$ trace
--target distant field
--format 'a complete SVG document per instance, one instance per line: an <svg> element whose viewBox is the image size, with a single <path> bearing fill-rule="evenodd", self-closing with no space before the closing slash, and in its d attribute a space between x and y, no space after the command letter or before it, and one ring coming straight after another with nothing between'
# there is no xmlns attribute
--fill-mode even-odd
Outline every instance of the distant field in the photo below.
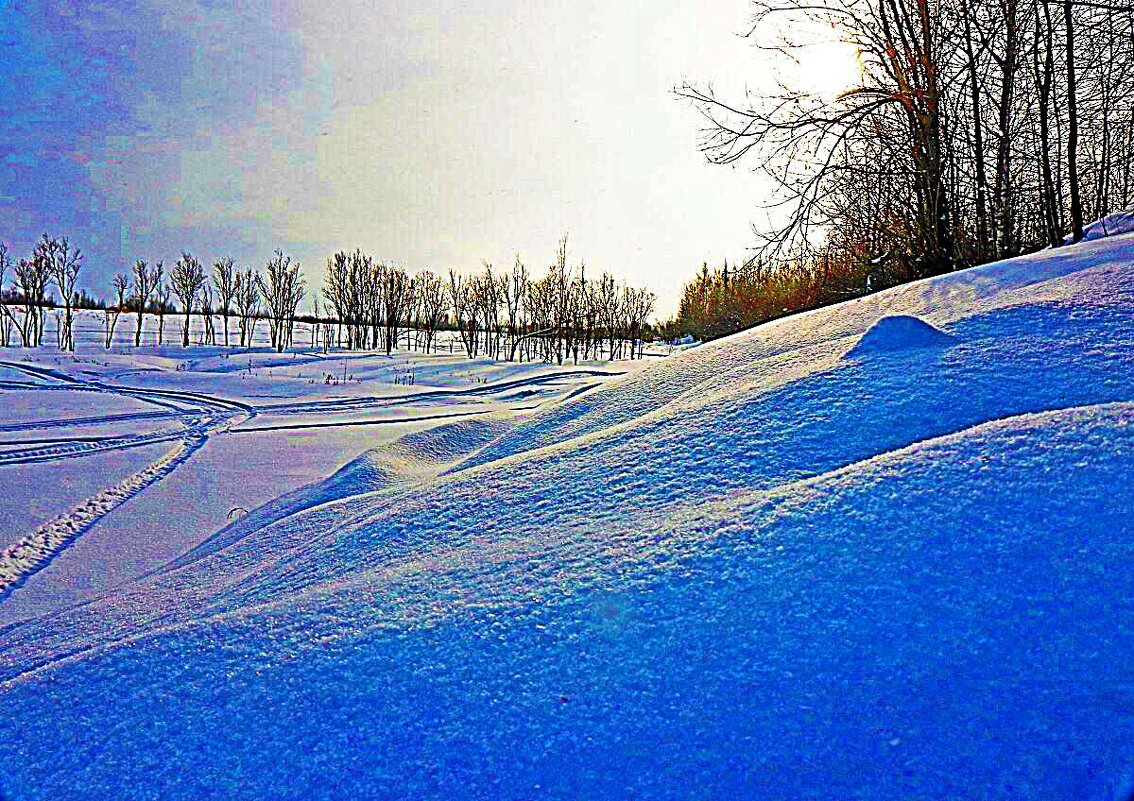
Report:
<svg viewBox="0 0 1134 801"><path fill-rule="evenodd" d="M249 349L175 345L134 347L120 342L107 351L93 335L97 315L85 311L78 317L76 353L62 353L52 347L0 349L0 477L10 489L0 505L6 521L0 532L0 599L0 624L43 613L127 581L180 556L239 517L301 486L320 480L377 445L454 420L482 417L512 419L594 386L620 370L604 364L563 370L540 363L514 364L447 354L294 351L280 354L262 345Z"/></svg>

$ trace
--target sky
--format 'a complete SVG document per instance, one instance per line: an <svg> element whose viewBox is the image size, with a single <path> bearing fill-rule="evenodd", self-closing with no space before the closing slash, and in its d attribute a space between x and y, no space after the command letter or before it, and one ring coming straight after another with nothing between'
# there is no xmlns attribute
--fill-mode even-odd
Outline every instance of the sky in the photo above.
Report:
<svg viewBox="0 0 1134 801"><path fill-rule="evenodd" d="M607 271L657 292L659 317L673 314L682 285L703 263L743 257L769 188L748 164L735 168L707 165L697 146L701 117L672 90L686 78L728 93L771 84L788 65L768 61L741 37L751 12L745 0L674 0L668 3L597 0L177 0L0 0L0 95L6 99L0 131L0 241L24 256L42 232L68 235L87 255L80 286L104 296L111 276L140 258L172 262L185 249L207 263L227 255L246 265L262 265L276 247L299 259L314 287L331 252L357 248L412 270L477 270L483 259L509 269L517 252L537 275L552 262L559 237L569 235L569 262ZM824 92L837 90L854 60L836 51L820 53L800 68L805 81Z"/></svg>

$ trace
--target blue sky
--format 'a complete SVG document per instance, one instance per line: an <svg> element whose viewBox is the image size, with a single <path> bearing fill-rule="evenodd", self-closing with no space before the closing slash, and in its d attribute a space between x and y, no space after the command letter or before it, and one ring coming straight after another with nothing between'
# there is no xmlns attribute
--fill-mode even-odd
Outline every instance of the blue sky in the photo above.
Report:
<svg viewBox="0 0 1134 801"><path fill-rule="evenodd" d="M228 4L195 4L27 2L9 1L0 6L2 55L0 91L11 100L0 138L0 236L20 253L43 231L68 234L88 252L88 270L105 276L137 257L162 257L185 247L200 249L231 248L251 256L264 235L235 214L241 204L239 184L223 178L224 163L212 165L207 198L192 195L205 189L201 174L185 172L216 135L254 122L259 101L288 93L301 78L302 52L285 19L277 21L269 4L243 4L239 14Z"/></svg>
<svg viewBox="0 0 1134 801"><path fill-rule="evenodd" d="M82 285L101 295L111 275L139 258L172 260L185 248L208 262L228 254L247 264L261 264L277 246L299 258L313 280L335 249L359 247L412 269L476 269L482 259L509 266L517 250L537 272L551 261L558 236L570 231L572 258L656 289L662 314L673 308L681 284L703 261L743 255L765 186L749 171L707 167L696 148L698 116L669 91L686 76L738 91L766 74L739 36L749 11L744 0L673 0L662 13L657 3L530 0L302 0L81 2L77 0L0 0L0 96L8 99L0 132L0 237L20 256L43 231L69 235L88 255Z"/></svg>

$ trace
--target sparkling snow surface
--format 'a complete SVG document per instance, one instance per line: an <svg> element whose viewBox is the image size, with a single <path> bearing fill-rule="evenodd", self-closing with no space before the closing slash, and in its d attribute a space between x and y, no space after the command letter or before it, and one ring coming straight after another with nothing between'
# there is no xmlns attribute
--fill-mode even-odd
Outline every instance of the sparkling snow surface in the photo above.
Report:
<svg viewBox="0 0 1134 801"><path fill-rule="evenodd" d="M942 277L771 324L697 348L511 425L505 416L459 418L380 447L327 479L253 511L159 572L85 604L0 631L0 785L6 798L454 798L643 798L1128 799L1134 775L1134 235L1084 244Z"/></svg>

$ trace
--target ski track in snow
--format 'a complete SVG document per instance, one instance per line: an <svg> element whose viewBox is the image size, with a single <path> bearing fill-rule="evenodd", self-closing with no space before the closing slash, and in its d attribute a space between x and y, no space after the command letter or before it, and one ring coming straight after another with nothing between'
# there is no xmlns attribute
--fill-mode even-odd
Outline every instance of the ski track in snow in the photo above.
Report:
<svg viewBox="0 0 1134 801"><path fill-rule="evenodd" d="M133 436L96 438L71 438L58 442L0 452L0 466L24 465L168 442L176 443L169 452L139 472L87 499L71 510L55 517L0 552L0 602L35 574L46 567L68 546L110 512L167 476L192 456L212 435L223 431L235 422L234 411L244 405L200 394L126 388L99 382L80 381L55 370L14 362L0 362L0 366L59 381L74 391L92 391L122 394L144 402L156 398L159 404L167 400L187 401L198 406L197 413L144 413L46 421L38 426L45 428L80 425L96 422L178 417L186 427L178 431L161 431ZM16 424L6 430L28 430L37 424ZM242 417L253 414L250 408ZM21 443L3 443L7 446Z"/></svg>
<svg viewBox="0 0 1134 801"><path fill-rule="evenodd" d="M89 498L74 509L47 522L0 554L0 601L24 584L30 577L47 566L77 538L87 531L106 515L150 486L166 477L204 444L207 438L202 435L181 435L176 446L159 460L124 481Z"/></svg>
<svg viewBox="0 0 1134 801"><path fill-rule="evenodd" d="M108 451L121 450L179 440L186 436L186 430L176 432L160 432L135 436L95 438L62 438L56 442L34 441L30 440L0 443L5 447L13 445L23 445L36 446L9 451L0 452L0 466L25 465L95 454ZM196 427L187 430L192 432Z"/></svg>
<svg viewBox="0 0 1134 801"><path fill-rule="evenodd" d="M0 425L0 432L8 432L29 431L87 425L96 425L108 423L169 419L181 416L178 412L167 411L165 412L142 412L96 416L31 421L23 423Z"/></svg>

